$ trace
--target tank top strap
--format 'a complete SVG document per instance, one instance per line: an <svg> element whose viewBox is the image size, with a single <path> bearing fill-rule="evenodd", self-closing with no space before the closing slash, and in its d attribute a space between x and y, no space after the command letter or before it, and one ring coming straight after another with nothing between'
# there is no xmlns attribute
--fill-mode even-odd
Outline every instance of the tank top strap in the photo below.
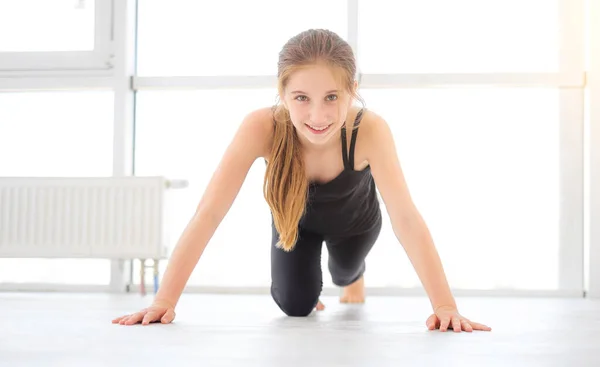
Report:
<svg viewBox="0 0 600 367"><path fill-rule="evenodd" d="M358 127L362 119L364 108L362 108L357 114L356 118L353 125L353 129L350 146L349 159L349 165L352 171L353 169L354 171L354 154L356 142L357 135L358 131Z"/></svg>
<svg viewBox="0 0 600 367"><path fill-rule="evenodd" d="M349 160L348 160L346 130L345 123L341 130L342 155L344 168L346 170L350 170Z"/></svg>
<svg viewBox="0 0 600 367"><path fill-rule="evenodd" d="M357 135L358 131L358 127L363 116L364 108L362 108L358 113L355 120L353 124L353 128L350 146L350 151L348 154L346 134L346 129L345 125L341 128L342 153L344 168L348 170L354 170L354 153Z"/></svg>
<svg viewBox="0 0 600 367"><path fill-rule="evenodd" d="M345 169L350 170L354 170L354 154L358 129L358 127L362 119L364 108L362 108L357 114L355 121L354 120L350 146L350 150L348 153L347 145L346 130L346 126L344 125L341 130L342 152L343 161Z"/></svg>

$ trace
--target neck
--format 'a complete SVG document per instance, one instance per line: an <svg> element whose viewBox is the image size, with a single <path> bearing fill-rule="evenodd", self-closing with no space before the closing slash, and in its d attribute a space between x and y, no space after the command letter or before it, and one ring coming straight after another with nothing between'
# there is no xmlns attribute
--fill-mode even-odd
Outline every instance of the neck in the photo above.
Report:
<svg viewBox="0 0 600 367"><path fill-rule="evenodd" d="M340 144L341 130L343 125L339 125L333 132L331 137L327 141L322 144L315 144L311 142L302 134L298 134L303 153L321 153L333 149L337 149Z"/></svg>

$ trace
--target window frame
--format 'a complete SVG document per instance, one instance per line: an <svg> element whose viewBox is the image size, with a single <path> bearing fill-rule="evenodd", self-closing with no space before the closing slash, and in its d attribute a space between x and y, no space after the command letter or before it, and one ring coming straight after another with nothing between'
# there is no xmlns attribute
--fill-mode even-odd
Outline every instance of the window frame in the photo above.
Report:
<svg viewBox="0 0 600 367"><path fill-rule="evenodd" d="M95 14L94 51L56 51L34 52L0 52L0 76L9 76L14 77L39 72L49 73L58 72L70 72L108 71L114 67L112 47L113 39L113 0L95 0Z"/></svg>

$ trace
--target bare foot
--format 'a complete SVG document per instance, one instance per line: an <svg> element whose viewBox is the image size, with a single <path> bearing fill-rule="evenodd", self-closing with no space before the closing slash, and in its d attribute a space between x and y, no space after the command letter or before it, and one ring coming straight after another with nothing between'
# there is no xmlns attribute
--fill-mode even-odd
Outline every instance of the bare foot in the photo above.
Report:
<svg viewBox="0 0 600 367"><path fill-rule="evenodd" d="M316 308L317 311L321 311L325 309L325 305L319 300L315 308Z"/></svg>
<svg viewBox="0 0 600 367"><path fill-rule="evenodd" d="M340 299L340 303L365 303L364 277L362 275L358 280L351 284L343 288L343 293Z"/></svg>

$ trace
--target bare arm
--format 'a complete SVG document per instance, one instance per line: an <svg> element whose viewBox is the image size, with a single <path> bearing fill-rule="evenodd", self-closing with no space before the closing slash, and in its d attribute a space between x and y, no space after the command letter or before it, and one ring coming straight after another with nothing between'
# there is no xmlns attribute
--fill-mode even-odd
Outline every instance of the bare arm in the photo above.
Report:
<svg viewBox="0 0 600 367"><path fill-rule="evenodd" d="M367 135L368 147L368 159L372 169L372 173L381 194L390 217L394 233L403 246L421 281L429 297L434 313L425 321L429 331L438 328L442 331L447 331L450 326L455 332L479 330L490 331L491 327L467 319L458 312L456 302L452 294L438 253L429 230L421 215L414 204L406 184L397 154L392 134L387 123L380 117L374 116Z"/></svg>
<svg viewBox="0 0 600 367"><path fill-rule="evenodd" d="M389 215L394 233L399 241L403 246L413 266L429 297L434 310L441 306L447 306L456 307L455 301L449 287L441 261L428 228L425 222L413 202L401 168L392 134L386 121L375 115L372 119L368 132L369 144L369 163L375 180Z"/></svg>
<svg viewBox="0 0 600 367"><path fill-rule="evenodd" d="M175 307L193 270L197 264L209 241L232 205L247 175L250 168L257 158L263 157L268 153L270 138L270 129L271 113L269 109L260 109L249 114L241 124L232 141L225 152L206 189L199 203L195 212L182 234L172 253L158 292L155 299Z"/></svg>

